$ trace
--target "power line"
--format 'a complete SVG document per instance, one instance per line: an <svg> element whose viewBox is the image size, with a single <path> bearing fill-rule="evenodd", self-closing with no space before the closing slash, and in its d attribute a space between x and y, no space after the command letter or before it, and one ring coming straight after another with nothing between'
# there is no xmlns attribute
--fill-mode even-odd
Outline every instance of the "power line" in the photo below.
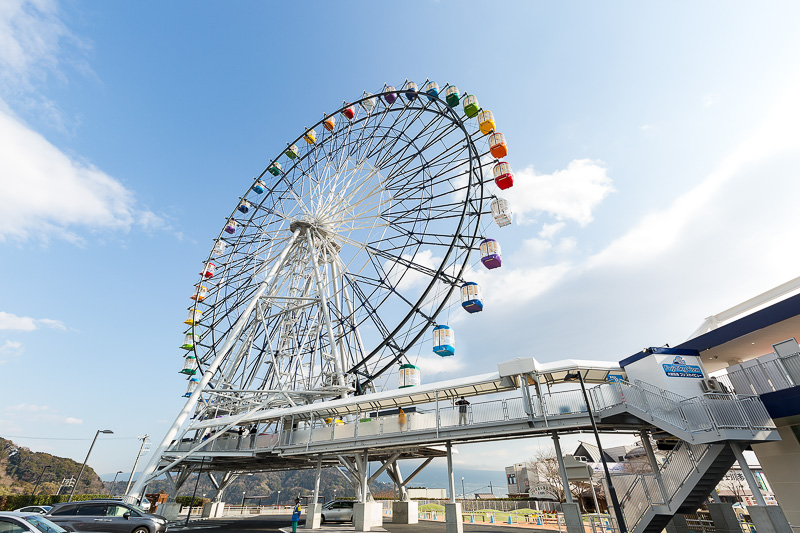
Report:
<svg viewBox="0 0 800 533"><path fill-rule="evenodd" d="M66 438L44 437L17 436L12 435L8 435L2 438L32 439L39 440L51 440L74 441L84 441L93 440L90 438ZM108 438L102 440L130 440L138 438L136 437L114 437Z"/></svg>

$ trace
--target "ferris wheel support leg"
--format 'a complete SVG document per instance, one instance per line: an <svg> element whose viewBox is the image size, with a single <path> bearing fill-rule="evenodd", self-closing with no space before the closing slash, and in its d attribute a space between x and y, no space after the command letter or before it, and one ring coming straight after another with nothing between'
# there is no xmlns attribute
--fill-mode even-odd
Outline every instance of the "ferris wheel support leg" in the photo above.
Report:
<svg viewBox="0 0 800 533"><path fill-rule="evenodd" d="M339 277L341 285L341 289L347 310L351 318L351 326L355 334L356 342L363 357L367 354L357 325L355 321L354 308L350 295L346 288L344 272L343 266L340 259L336 257L334 262L332 263L335 275Z"/></svg>
<svg viewBox="0 0 800 533"><path fill-rule="evenodd" d="M346 386L343 370L341 355L338 351L328 306L328 301L325 287L322 283L319 270L317 258L317 251L310 229L306 228L306 237L308 241L312 263L312 267L315 280L317 284L320 302L321 313L324 319L329 339L331 354L334 360L335 369L339 386L344 387Z"/></svg>
<svg viewBox="0 0 800 533"><path fill-rule="evenodd" d="M161 460L163 454L177 434L194 408L201 394L229 352L233 347L238 337L263 293L269 288L278 272L283 266L300 233L299 229L293 233L281 254L245 309L229 332L223 345L210 365L203 374L202 378L178 415L162 441L151 457L147 465L129 493L125 497L125 501L133 501L138 498L144 486L150 482L152 476Z"/></svg>

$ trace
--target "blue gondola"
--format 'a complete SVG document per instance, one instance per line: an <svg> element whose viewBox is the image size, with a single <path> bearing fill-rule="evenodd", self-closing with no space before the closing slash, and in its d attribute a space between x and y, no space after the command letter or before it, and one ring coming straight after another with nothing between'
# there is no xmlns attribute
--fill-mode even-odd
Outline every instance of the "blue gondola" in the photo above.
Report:
<svg viewBox="0 0 800 533"><path fill-rule="evenodd" d="M462 307L470 313L475 313L483 310L483 303L481 297L481 290L479 285L474 282L466 282L461 287L461 291Z"/></svg>
<svg viewBox="0 0 800 533"><path fill-rule="evenodd" d="M455 356L455 339L453 330L449 326L443 325L437 325L433 331L433 351L438 355L444 357Z"/></svg>
<svg viewBox="0 0 800 533"><path fill-rule="evenodd" d="M410 101L413 101L417 96L416 91L418 90L418 86L413 82L408 82L405 87L405 89L410 91L414 91L416 92L411 92L405 93L406 98Z"/></svg>

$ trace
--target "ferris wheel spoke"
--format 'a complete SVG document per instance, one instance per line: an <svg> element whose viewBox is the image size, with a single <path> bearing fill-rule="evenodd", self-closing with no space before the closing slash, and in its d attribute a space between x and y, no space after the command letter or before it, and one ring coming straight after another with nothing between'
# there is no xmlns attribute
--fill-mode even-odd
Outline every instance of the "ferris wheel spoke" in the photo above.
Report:
<svg viewBox="0 0 800 533"><path fill-rule="evenodd" d="M238 223L234 236L221 233L217 240L228 248L208 260L217 266L215 277L198 282L207 290L206 300L193 303L191 309L205 312L188 330L195 338L199 375L214 374L202 398L236 412L258 406L281 406L330 398L332 385L340 396L355 379L359 388L385 381L387 374L430 329L470 265L469 259L482 228L481 216L488 214L488 168L496 163L488 154L488 138L469 120L437 98L429 101L423 93L413 100L403 92L391 106L386 102L385 87L373 97L376 105L368 112L365 98L356 100L357 115L349 120L336 111L337 125L330 129L315 122L316 140L311 144L298 137L295 158L282 151L258 177L265 191L250 186L241 198L251 203L228 218ZM276 172L272 166L280 161L285 167Z"/></svg>

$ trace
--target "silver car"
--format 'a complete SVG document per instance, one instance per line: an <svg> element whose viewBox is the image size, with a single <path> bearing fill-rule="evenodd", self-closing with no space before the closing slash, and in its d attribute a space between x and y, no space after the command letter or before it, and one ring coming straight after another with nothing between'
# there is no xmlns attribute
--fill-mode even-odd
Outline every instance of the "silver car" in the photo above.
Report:
<svg viewBox="0 0 800 533"><path fill-rule="evenodd" d="M0 532L5 533L65 533L64 529L52 522L48 520L39 513L33 512L0 512Z"/></svg>
<svg viewBox="0 0 800 533"><path fill-rule="evenodd" d="M167 520L162 516L146 513L138 507L116 500L90 500L57 504L44 517L70 531L114 533L164 533L167 528Z"/></svg>
<svg viewBox="0 0 800 533"><path fill-rule="evenodd" d="M323 505L321 513L321 522L342 521L352 521L353 517L353 513L354 501L350 500L334 500Z"/></svg>

